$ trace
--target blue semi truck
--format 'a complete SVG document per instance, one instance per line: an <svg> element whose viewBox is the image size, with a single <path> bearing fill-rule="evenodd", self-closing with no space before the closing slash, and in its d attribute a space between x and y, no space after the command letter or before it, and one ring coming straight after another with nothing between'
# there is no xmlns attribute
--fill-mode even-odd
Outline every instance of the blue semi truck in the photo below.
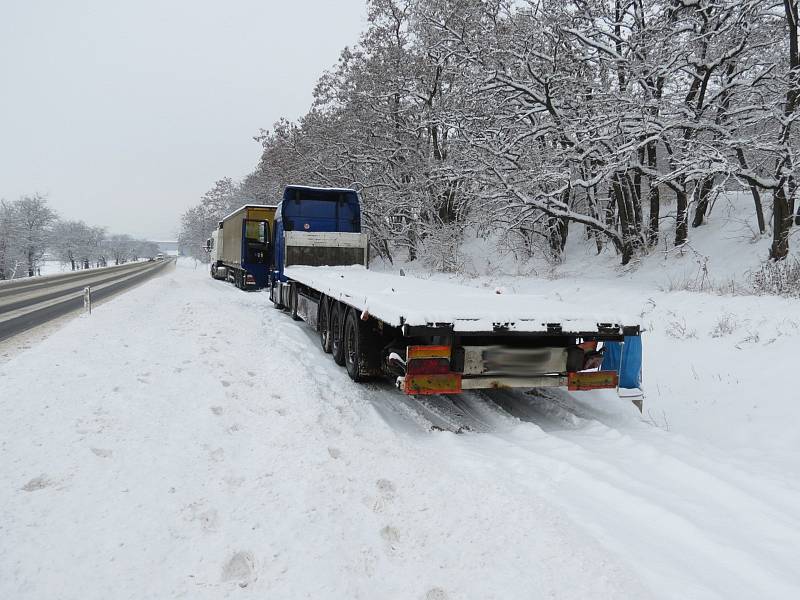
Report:
<svg viewBox="0 0 800 600"><path fill-rule="evenodd" d="M272 221L267 284L271 303L317 331L322 349L357 382L372 377L391 377L406 394L449 394L471 389L561 387L573 390L620 388L640 407L641 339L639 326L619 318L595 315L585 306L553 303L537 296L508 294L370 270L368 236L361 231L361 211L358 193L354 190L287 185Z"/></svg>
<svg viewBox="0 0 800 600"><path fill-rule="evenodd" d="M269 281L271 231L276 209L275 205L266 205L246 204L219 220L217 228L206 241L206 250L209 254L210 261L210 273L213 278L226 280L232 282L241 289L256 289L266 287Z"/></svg>

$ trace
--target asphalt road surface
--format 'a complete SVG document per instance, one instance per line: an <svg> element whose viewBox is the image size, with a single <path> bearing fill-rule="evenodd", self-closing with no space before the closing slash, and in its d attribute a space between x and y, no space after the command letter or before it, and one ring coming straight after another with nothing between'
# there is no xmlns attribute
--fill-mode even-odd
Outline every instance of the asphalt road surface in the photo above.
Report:
<svg viewBox="0 0 800 600"><path fill-rule="evenodd" d="M93 303L102 300L127 289L175 265L173 258L152 262L139 262L116 266L49 276L0 282L0 341L56 318L83 308L84 287L90 286Z"/></svg>

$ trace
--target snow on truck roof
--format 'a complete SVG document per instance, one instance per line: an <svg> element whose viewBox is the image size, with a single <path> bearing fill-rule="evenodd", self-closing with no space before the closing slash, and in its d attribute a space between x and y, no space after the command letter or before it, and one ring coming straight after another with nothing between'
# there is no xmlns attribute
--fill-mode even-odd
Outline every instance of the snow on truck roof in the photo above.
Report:
<svg viewBox="0 0 800 600"><path fill-rule="evenodd" d="M633 327L638 322L623 315L596 314L590 303L568 302L556 302L551 298L530 294L496 293L496 291L371 271L361 265L337 267L292 266L285 269L286 275L332 297L343 301L392 325L423 326L433 324L452 324L454 331L469 332L492 331L495 324L509 324L509 331L537 332L548 330L548 324L559 323L565 332L585 332L596 331L599 323Z"/></svg>
<svg viewBox="0 0 800 600"><path fill-rule="evenodd" d="M292 188L293 189L303 189L324 191L343 192L349 192L358 193L357 191L351 188L324 187L292 184L286 185L286 189Z"/></svg>
<svg viewBox="0 0 800 600"><path fill-rule="evenodd" d="M277 205L255 204L245 204L236 209L230 213L221 218L219 222L220 224L242 210L252 208L277 208Z"/></svg>

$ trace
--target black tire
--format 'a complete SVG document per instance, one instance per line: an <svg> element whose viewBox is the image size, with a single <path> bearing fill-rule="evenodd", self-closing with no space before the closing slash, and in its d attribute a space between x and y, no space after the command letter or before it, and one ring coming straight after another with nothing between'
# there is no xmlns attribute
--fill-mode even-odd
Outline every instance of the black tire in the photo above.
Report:
<svg viewBox="0 0 800 600"><path fill-rule="evenodd" d="M353 309L348 309L345 321L342 342L345 366L351 379L357 382L364 381L374 376L382 375L381 362L381 353L383 345L380 334L376 329L376 323L371 317L363 321L360 317L360 311Z"/></svg>
<svg viewBox="0 0 800 600"><path fill-rule="evenodd" d="M349 309L345 320L343 340L343 346L346 370L352 380L358 382L362 380L361 369L361 356L360 352L364 349L361 346L361 324L355 311Z"/></svg>
<svg viewBox="0 0 800 600"><path fill-rule="evenodd" d="M297 285L293 283L290 288L290 310L291 318L296 321L302 320L298 315L298 310L299 290L297 289Z"/></svg>
<svg viewBox="0 0 800 600"><path fill-rule="evenodd" d="M347 308L339 303L334 303L331 307L331 350L334 362L338 365L345 366L344 346L342 342L344 326L343 322Z"/></svg>
<svg viewBox="0 0 800 600"><path fill-rule="evenodd" d="M318 321L317 325L319 333L321 347L325 353L331 353L332 349L332 340L330 322L330 308L331 302L324 296L320 299Z"/></svg>
<svg viewBox="0 0 800 600"><path fill-rule="evenodd" d="M270 290L270 298L273 304L273 307L278 310L282 310L284 307L280 302L276 300L276 296L279 292L279 282L273 281Z"/></svg>

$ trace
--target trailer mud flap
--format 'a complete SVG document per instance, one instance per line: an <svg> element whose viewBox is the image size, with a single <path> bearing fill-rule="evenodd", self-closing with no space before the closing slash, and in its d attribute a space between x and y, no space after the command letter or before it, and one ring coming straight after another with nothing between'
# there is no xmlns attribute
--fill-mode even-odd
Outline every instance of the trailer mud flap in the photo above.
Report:
<svg viewBox="0 0 800 600"><path fill-rule="evenodd" d="M452 350L450 346L432 346L408 346L406 353L406 374L403 380L402 389L406 394L419 394L424 395L435 394L458 393L462 391L461 380L462 374L450 371L450 358Z"/></svg>

